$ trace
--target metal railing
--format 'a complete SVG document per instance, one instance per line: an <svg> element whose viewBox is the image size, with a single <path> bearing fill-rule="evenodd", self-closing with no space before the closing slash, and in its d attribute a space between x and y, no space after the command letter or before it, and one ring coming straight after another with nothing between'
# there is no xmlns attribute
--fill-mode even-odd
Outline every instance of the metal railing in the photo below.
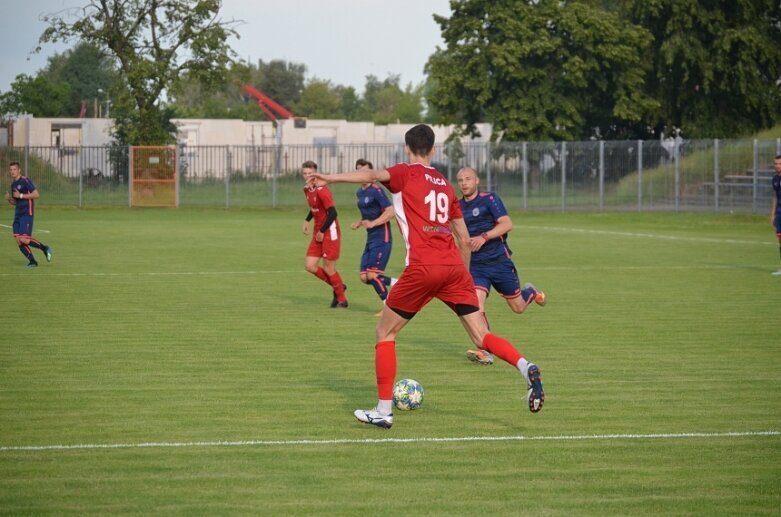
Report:
<svg viewBox="0 0 781 517"><path fill-rule="evenodd" d="M772 194L770 183L774 156L781 154L781 137L773 140L703 140L476 143L462 144L458 142L438 144L432 164L453 183L460 167L473 166L481 177L481 189L498 192L510 210L595 210L735 211L761 213L769 210ZM300 164L313 159L323 172L351 171L358 157L371 161L377 169L405 161L403 144L353 144L343 145L230 146L179 146L177 151L180 206L260 208L297 207L304 205ZM9 161L19 161L25 174L31 178L42 193L42 204L77 206L129 206L128 169L129 147L0 147L0 166L6 171ZM354 203L355 187L338 185L333 190L338 203ZM7 191L10 180L4 173L0 185Z"/></svg>

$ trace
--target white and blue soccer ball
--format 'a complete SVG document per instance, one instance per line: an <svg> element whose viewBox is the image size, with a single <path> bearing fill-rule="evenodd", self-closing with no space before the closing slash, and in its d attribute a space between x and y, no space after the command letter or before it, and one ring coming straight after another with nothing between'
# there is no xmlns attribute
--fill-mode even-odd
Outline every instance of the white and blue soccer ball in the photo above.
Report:
<svg viewBox="0 0 781 517"><path fill-rule="evenodd" d="M393 402L397 409L406 411L418 409L421 405L424 397L424 393L422 385L417 381L410 379L401 379L394 384L393 391Z"/></svg>

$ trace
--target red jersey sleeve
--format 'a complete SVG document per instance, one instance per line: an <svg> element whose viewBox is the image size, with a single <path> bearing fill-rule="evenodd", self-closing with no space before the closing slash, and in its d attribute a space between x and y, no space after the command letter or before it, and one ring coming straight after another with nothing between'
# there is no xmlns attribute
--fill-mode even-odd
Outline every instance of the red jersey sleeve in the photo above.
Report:
<svg viewBox="0 0 781 517"><path fill-rule="evenodd" d="M325 210L335 206L334 200L333 199L332 194L329 189L325 187L322 187L317 190L317 197L319 198L320 202Z"/></svg>
<svg viewBox="0 0 781 517"><path fill-rule="evenodd" d="M408 164L400 163L386 169L391 177L389 181L382 183L391 193L399 193L403 188L407 178L407 174Z"/></svg>

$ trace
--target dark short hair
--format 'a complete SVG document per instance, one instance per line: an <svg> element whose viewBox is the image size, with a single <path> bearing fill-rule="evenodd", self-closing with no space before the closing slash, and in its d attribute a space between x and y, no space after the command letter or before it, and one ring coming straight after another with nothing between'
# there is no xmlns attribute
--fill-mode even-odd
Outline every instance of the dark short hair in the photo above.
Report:
<svg viewBox="0 0 781 517"><path fill-rule="evenodd" d="M357 168L365 166L369 166L369 169L373 169L373 163L369 161L362 158L359 158L355 163L355 167Z"/></svg>
<svg viewBox="0 0 781 517"><path fill-rule="evenodd" d="M302 164L302 168L310 168L315 170L319 169L318 168L317 164L313 161L311 160L307 160Z"/></svg>
<svg viewBox="0 0 781 517"><path fill-rule="evenodd" d="M9 164L9 169L12 166L17 165L15 166L20 167L20 163L17 161L11 161Z"/></svg>
<svg viewBox="0 0 781 517"><path fill-rule="evenodd" d="M781 159L781 154L779 154L775 156L775 160L777 160Z"/></svg>
<svg viewBox="0 0 781 517"><path fill-rule="evenodd" d="M406 132L405 137L405 143L415 156L424 156L428 155L434 146L435 136L432 128L425 124L418 124Z"/></svg>

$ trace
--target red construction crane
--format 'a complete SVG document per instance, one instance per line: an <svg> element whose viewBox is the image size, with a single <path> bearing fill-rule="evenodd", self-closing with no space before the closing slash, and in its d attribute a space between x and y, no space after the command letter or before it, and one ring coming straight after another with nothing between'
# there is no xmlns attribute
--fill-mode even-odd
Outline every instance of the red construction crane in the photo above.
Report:
<svg viewBox="0 0 781 517"><path fill-rule="evenodd" d="M245 85L242 89L243 92L248 94L257 100L257 104L261 109L271 120L275 122L279 119L289 119L294 118L295 115L269 97L250 85Z"/></svg>

